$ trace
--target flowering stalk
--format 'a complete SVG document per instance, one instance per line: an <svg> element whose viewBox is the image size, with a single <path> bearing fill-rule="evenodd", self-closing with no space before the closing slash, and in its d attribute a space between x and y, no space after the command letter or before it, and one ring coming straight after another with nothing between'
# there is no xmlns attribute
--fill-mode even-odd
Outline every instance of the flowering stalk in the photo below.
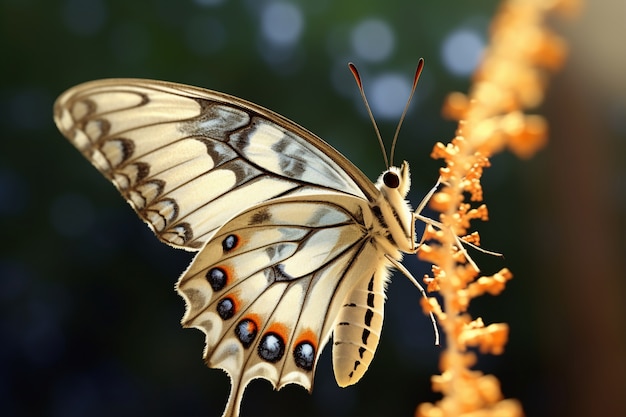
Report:
<svg viewBox="0 0 626 417"><path fill-rule="evenodd" d="M475 416L522 416L524 411L518 401L503 398L497 378L471 369L477 360L469 348L476 348L482 353L501 354L508 339L508 327L504 322L485 326L481 318L473 319L467 312L470 300L485 293L498 295L513 276L506 268L491 276L479 276L479 271L469 257L464 246L480 246L479 233L469 233L471 220L488 220L487 206L483 203L483 192L480 180L484 169L490 166L489 157L506 148L523 158L529 158L546 143L547 124L541 116L523 114L523 110L540 105L545 90L547 73L559 69L566 55L565 43L545 27L544 18L552 11L571 12L577 10L578 2L574 0L505 0L492 23L490 41L480 66L475 73L469 94L452 93L444 105L444 115L459 121L456 137L449 144L436 143L431 156L446 162L440 171L443 186L431 199L430 206L440 213L441 229L428 225L425 232L425 242L418 253L420 259L433 263L431 275L424 278L430 292L438 290L444 302L442 307L434 297L423 301L424 310L435 314L446 336L447 345L440 362L441 374L432 377L433 390L443 393L443 398L435 404L425 403L419 405L415 414L420 417Z"/></svg>

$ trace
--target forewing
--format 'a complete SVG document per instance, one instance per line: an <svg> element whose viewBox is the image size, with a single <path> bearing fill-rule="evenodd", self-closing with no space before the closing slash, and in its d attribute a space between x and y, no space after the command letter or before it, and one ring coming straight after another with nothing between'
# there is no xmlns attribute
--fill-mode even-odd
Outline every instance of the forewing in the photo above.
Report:
<svg viewBox="0 0 626 417"><path fill-rule="evenodd" d="M338 193L328 193L323 195L294 198L282 198L248 209L224 225L207 244L179 280L178 291L186 301L187 307L182 325L199 329L206 333L205 361L211 367L224 369L231 377L232 389L225 415L238 415L240 401L246 386L253 378L265 378L278 388L293 382L310 390L317 360L329 337L344 300L359 279L373 275L382 256L368 237L367 225L373 220L364 200Z"/></svg>
<svg viewBox="0 0 626 417"><path fill-rule="evenodd" d="M330 189L368 199L377 193L374 186L354 165L318 137L287 119L261 107L237 98L208 90L166 82L130 79L113 79L85 83L67 91L55 102L54 117L59 129L102 173L112 181L138 214L165 243L190 250L199 250L218 228L240 211L279 196L310 194Z"/></svg>

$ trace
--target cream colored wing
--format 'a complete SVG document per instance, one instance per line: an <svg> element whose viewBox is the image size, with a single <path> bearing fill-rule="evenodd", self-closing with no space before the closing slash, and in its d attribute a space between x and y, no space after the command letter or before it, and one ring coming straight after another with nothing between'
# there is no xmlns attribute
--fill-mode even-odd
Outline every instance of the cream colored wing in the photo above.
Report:
<svg viewBox="0 0 626 417"><path fill-rule="evenodd" d="M241 99L208 90L166 82L129 79L113 79L86 83L68 90L55 102L55 120L62 133L113 183L160 240L173 246L200 252L178 282L177 289L187 303L183 325L198 328L206 334L205 360L210 367L224 369L233 380L225 416L237 416L244 391L251 379L265 378L278 388L293 382L310 390L318 357L333 332L333 363L337 381L342 387L357 382L367 370L377 347L383 320L384 293L390 265L388 257L401 260L400 250L411 251L414 246L413 218L405 199L410 183L408 164L385 171L375 186L348 160L312 133L279 115Z"/></svg>
<svg viewBox="0 0 626 417"><path fill-rule="evenodd" d="M222 227L196 257L190 267L181 277L177 289L188 305L182 323L188 327L196 327L206 334L205 360L210 367L223 369L231 376L232 388L225 416L238 416L243 391L252 379L263 377L279 388L286 384L296 383L310 390L318 358L334 327L348 329L343 320L349 317L354 323L351 329L360 331L356 340L344 332L341 337L341 344L356 343L357 359L360 346L365 348L369 356L376 348L378 337L364 338L370 312L368 295L358 308L346 304L360 303L361 291L351 295L355 287L362 288L386 275L386 259L370 234L375 220L365 200L344 194L329 192L314 196L281 198L256 206L241 213ZM382 304L376 312L376 323L370 332L379 333L382 322ZM344 358L341 369L355 367L354 358ZM380 293L376 301L384 301Z"/></svg>
<svg viewBox="0 0 626 417"><path fill-rule="evenodd" d="M326 190L334 190L373 201L378 192L372 183L342 155L313 134L285 118L261 107L225 94L174 83L133 79L112 79L85 83L68 90L57 99L54 109L55 122L62 133L114 184L143 220L152 228L159 239L171 245L189 250L199 250L218 228L239 212L262 202L281 196L317 193Z"/></svg>

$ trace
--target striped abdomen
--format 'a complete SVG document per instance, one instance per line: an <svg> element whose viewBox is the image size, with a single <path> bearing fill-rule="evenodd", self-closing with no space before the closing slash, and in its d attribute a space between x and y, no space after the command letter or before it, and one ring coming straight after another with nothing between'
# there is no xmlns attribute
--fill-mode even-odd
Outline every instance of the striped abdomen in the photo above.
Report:
<svg viewBox="0 0 626 417"><path fill-rule="evenodd" d="M337 318L333 334L333 366L336 379L339 386L344 387L358 382L367 370L377 348L382 328L384 312L385 289L388 274L386 265L382 264L373 276L362 279L347 296Z"/></svg>

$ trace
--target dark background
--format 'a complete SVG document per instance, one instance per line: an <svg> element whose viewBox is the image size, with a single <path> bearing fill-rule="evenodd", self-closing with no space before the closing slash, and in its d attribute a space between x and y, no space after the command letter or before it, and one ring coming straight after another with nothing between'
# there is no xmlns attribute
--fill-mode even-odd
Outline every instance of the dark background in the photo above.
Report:
<svg viewBox="0 0 626 417"><path fill-rule="evenodd" d="M65 416L146 415L220 415L230 387L224 372L207 369L202 362L203 334L179 327L185 305L172 288L192 256L159 243L112 187L56 130L52 121L52 101L65 89L82 81L110 77L141 77L183 82L233 94L277 111L319 134L375 179L384 166L375 137L345 63L357 63L384 137L390 140L419 56L426 58L426 67L395 153L412 164L413 184L410 198L415 206L435 181L440 162L428 158L434 142L452 139L456 123L442 120L440 110L445 95L452 90L467 91L477 51L470 46L484 44L496 1L244 1L1 0L0 170L0 414ZM505 322L511 325L510 341L502 357L480 357L479 368L500 378L505 396L520 399L528 416L573 415L626 415L625 261L625 180L626 98L625 1L607 1L589 3L578 20L554 25L569 39L571 57L564 71L554 77L541 110L551 122L551 143L531 161L521 161L506 153L496 156L483 181L492 221L476 225L485 247L505 254L505 260L476 254L476 260L488 275L507 265L516 276L500 297L485 296L472 303L471 312L488 323ZM435 347L429 322L419 309L419 293L399 274L389 287L385 327L377 355L363 381L345 390L335 384L328 349L320 359L312 395L294 385L275 393L266 381L251 383L243 402L243 415L291 415L344 416L411 415L418 403L440 398L430 391L430 375L436 373L440 349ZM427 272L427 266L409 258L405 263L417 278ZM466 47L454 50L455 40Z"/></svg>

